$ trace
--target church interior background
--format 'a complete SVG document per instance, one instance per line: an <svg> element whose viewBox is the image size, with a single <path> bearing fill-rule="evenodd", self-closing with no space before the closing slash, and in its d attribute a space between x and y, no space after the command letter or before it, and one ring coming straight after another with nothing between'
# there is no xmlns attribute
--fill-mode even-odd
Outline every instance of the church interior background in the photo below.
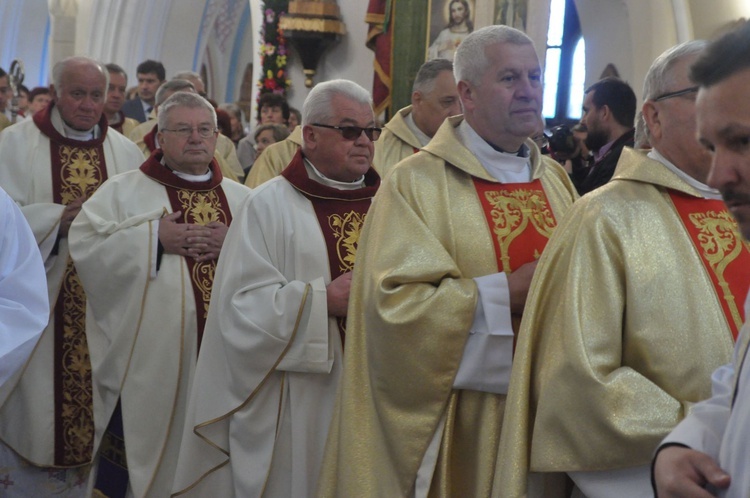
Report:
<svg viewBox="0 0 750 498"><path fill-rule="evenodd" d="M123 66L129 75L129 86L134 84L137 63L149 58L165 63L168 78L179 71L192 70L204 74L209 96L219 103L240 101L250 106L256 99L262 74L263 24L269 10L267 4L276 0L86 0L4 0L0 5L0 66L7 71L13 59L24 61L27 88L49 84L52 64L70 55L86 55ZM526 11L521 26L535 42L542 61L548 52L548 32L558 19L555 3L573 4L580 32L585 44L585 56L563 61L562 66L579 68L577 79L570 80L570 72L562 73L573 86L569 92L581 92L581 87L597 80L610 63L639 95L644 75L654 58L668 47L690 39L709 38L738 19L750 16L750 0L471 0L475 28L495 23L505 5ZM425 59L429 14L433 0L307 0L311 2L337 3L346 34L321 54L314 81L348 78L371 90L375 53L366 46L374 12L380 9L390 41L390 53L384 56L390 64L390 74L379 75L386 80L390 77L389 103L393 111L408 104L414 73ZM287 46L285 77L288 81L287 98L292 106L299 108L307 94L302 64L295 49Z"/></svg>

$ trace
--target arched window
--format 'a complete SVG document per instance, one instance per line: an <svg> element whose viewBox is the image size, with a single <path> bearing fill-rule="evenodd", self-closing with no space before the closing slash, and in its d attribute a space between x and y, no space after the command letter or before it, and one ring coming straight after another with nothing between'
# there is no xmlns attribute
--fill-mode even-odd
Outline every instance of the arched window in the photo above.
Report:
<svg viewBox="0 0 750 498"><path fill-rule="evenodd" d="M551 0L550 11L550 19L547 39L546 58L544 76L544 92L543 115L549 126L565 123L571 123L580 119L585 79L585 44L582 34L574 0Z"/></svg>

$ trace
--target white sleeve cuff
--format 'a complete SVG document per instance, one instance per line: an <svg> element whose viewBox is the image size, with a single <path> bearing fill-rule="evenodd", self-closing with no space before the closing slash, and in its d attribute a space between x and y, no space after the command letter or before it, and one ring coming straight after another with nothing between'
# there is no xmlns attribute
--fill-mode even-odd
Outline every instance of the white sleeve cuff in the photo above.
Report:
<svg viewBox="0 0 750 498"><path fill-rule="evenodd" d="M475 390L500 394L507 394L512 364L514 335L512 327L507 277L503 272L473 279L477 285L479 297L473 321L454 383L454 388Z"/></svg>
<svg viewBox="0 0 750 498"><path fill-rule="evenodd" d="M586 498L652 498L654 494L650 477L650 465L613 470L584 472L569 472L568 474Z"/></svg>

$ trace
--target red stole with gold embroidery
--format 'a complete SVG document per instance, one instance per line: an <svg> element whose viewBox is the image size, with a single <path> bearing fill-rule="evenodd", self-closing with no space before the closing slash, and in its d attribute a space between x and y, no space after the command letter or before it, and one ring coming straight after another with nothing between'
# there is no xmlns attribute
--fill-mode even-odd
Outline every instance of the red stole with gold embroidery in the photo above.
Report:
<svg viewBox="0 0 750 498"><path fill-rule="evenodd" d="M181 179L160 162L164 153L159 149L139 168L152 179L165 186L170 202L172 212L181 211L182 215L176 222L204 225L214 222L221 222L229 227L232 217L226 196L221 186L223 177L215 159L209 164L213 174L211 180L204 182L191 182ZM209 305L217 260L197 262L191 258L185 258L190 276L196 306L198 330L198 347L200 347Z"/></svg>
<svg viewBox="0 0 750 498"><path fill-rule="evenodd" d="M374 169L370 168L365 175L365 187L352 190L341 190L321 184L309 178L305 166L302 153L299 149L290 163L281 173L295 188L311 202L325 240L328 256L331 281L343 274L352 271L354 264L361 229L372 200L380 183L380 179ZM345 319L337 319L343 347L345 335Z"/></svg>
<svg viewBox="0 0 750 498"><path fill-rule="evenodd" d="M556 221L539 178L528 183L515 183L505 184L472 178L487 221L494 247L499 271L511 273L524 264L538 260L556 225ZM520 316L512 315L513 330L517 333L520 328Z"/></svg>
<svg viewBox="0 0 750 498"><path fill-rule="evenodd" d="M737 224L722 201L694 197L674 190L668 190L669 196L696 250L699 255L710 278L735 340L744 321L744 313L743 304L747 296L750 279L750 250L739 232Z"/></svg>
<svg viewBox="0 0 750 498"><path fill-rule="evenodd" d="M68 257L67 264L54 308L55 331L54 342L55 456L55 465L66 466L85 464L90 460L93 446L93 421L91 368L85 330L86 298L72 260ZM81 197L89 198L107 178L107 173L103 145L108 128L106 119L103 115L98 124L101 131L100 137L89 141L78 141L64 137L52 126L51 115L54 104L32 116L36 127L50 139L51 170L54 203L66 205Z"/></svg>
<svg viewBox="0 0 750 498"><path fill-rule="evenodd" d="M499 270L509 274L525 263L531 262L539 258L556 225L556 221L541 183L538 179L528 183L520 183L504 184L473 178L474 183L491 233Z"/></svg>

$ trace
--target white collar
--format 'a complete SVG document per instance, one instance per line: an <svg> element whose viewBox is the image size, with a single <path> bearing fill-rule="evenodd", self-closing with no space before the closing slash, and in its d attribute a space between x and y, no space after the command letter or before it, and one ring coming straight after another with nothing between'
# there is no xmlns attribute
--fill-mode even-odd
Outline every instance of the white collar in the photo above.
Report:
<svg viewBox="0 0 750 498"><path fill-rule="evenodd" d="M690 176L667 159L655 149L651 149L647 156L652 159L661 163L680 178L702 194L705 198L717 200L723 199L719 191L710 187Z"/></svg>
<svg viewBox="0 0 750 498"><path fill-rule="evenodd" d="M458 126L458 135L460 140L475 156L491 176L502 183L526 183L531 181L531 170L530 157L520 157L516 154L498 151L477 134L465 119ZM530 154L527 149L526 154Z"/></svg>
<svg viewBox="0 0 750 498"><path fill-rule="evenodd" d="M418 127L413 118L413 112L414 111L410 112L403 118L405 123L410 130L415 136L423 148L426 145L430 142L431 138L428 136Z"/></svg>
<svg viewBox="0 0 750 498"><path fill-rule="evenodd" d="M100 135L100 130L98 124L86 131L81 131L73 129L64 122L58 108L56 106L52 108L50 116L51 122L56 131L57 131L62 135L67 138L78 141L89 141L98 138Z"/></svg>
<svg viewBox="0 0 750 498"><path fill-rule="evenodd" d="M322 174L306 157L304 161L309 178L318 183L340 190L355 190L364 187L365 178L364 175L359 179L352 182L342 182L331 179Z"/></svg>
<svg viewBox="0 0 750 498"><path fill-rule="evenodd" d="M160 163L168 168L170 171L178 177L186 181L194 183L205 182L209 181L213 178L213 173L210 167L206 173L199 175L195 175L175 170L166 165L163 156Z"/></svg>

